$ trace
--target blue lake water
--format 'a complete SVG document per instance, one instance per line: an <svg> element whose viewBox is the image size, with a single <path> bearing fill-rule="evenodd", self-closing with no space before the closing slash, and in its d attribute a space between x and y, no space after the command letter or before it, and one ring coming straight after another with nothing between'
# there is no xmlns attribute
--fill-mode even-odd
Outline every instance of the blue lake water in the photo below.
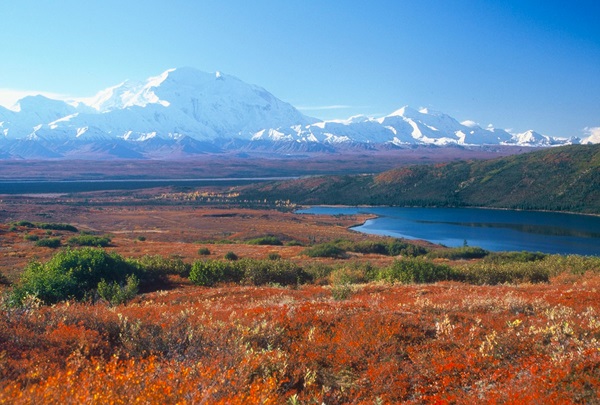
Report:
<svg viewBox="0 0 600 405"><path fill-rule="evenodd" d="M335 215L351 215L361 213L376 214L378 217L352 229L365 233L411 239L421 239L451 247L463 246L466 241L469 246L478 246L491 251L528 251L548 253L591 255L600 256L600 217L559 213L459 208L407 208L385 207L323 207L317 206L297 211L301 213Z"/></svg>

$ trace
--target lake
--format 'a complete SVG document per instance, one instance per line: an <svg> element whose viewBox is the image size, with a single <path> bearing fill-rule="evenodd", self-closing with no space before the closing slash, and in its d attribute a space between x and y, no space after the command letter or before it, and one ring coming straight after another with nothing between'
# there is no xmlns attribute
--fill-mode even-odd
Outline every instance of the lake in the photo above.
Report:
<svg viewBox="0 0 600 405"><path fill-rule="evenodd" d="M600 217L550 212L538 212L465 208L407 208L385 207L332 207L316 206L307 209L299 210L298 213L335 215L351 215L361 213L373 214L379 216L351 229L365 233L411 239L420 239L452 247L463 246L465 242L470 246L478 246L491 251L527 251L549 253L591 255L600 256Z"/></svg>

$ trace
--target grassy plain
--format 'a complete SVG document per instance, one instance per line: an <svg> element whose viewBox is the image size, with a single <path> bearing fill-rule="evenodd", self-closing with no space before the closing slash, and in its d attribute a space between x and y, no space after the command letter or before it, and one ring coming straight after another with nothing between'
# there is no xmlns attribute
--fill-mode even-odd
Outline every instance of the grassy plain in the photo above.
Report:
<svg viewBox="0 0 600 405"><path fill-rule="evenodd" d="M389 240L352 232L347 227L367 220L367 216L315 216L294 214L283 201L277 210L263 206L232 205L225 190L207 189L201 191L160 189L135 192L100 192L71 195L3 196L0 212L0 271L10 283L15 283L31 260L48 261L58 250L36 245L36 239L57 238L63 247L82 232L111 239L107 250L132 259L154 254L190 263L208 258L222 260L230 252L243 259L287 260L320 276L299 285L220 283L207 287L195 285L185 276L169 275L169 285L144 292L125 304L111 305L103 300L73 301L48 306L31 297L18 307L8 305L11 286L5 283L0 320L0 403L27 404L33 403L290 404L487 403L597 403L600 390L600 271L598 260L581 258L531 257L526 264L504 257L466 259L437 252L423 261L464 271L478 281L474 272L519 270L522 266L544 272L547 278L519 281L475 283L468 280L410 284L369 278L369 269L387 268L405 259L380 253L359 253L351 248ZM347 248L342 258L306 256L306 247L335 242ZM77 231L19 225L19 221L73 225ZM417 246L438 252L445 250L420 241ZM282 245L264 245L257 241L274 239Z"/></svg>

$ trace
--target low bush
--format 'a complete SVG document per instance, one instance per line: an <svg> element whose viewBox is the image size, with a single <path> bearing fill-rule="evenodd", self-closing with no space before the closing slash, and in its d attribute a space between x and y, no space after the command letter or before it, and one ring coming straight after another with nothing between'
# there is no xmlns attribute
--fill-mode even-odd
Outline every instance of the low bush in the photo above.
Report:
<svg viewBox="0 0 600 405"><path fill-rule="evenodd" d="M547 255L542 253L536 252L528 252L525 251L521 252L493 252L488 255L484 258L484 263L498 263L525 262L529 262L538 261L544 259Z"/></svg>
<svg viewBox="0 0 600 405"><path fill-rule="evenodd" d="M191 265L185 262L180 258L168 258L158 255L146 255L138 259L129 259L137 268L136 273L140 279L142 287L147 288L154 288L160 285L168 284L168 275L177 275L183 277L188 277L191 269Z"/></svg>
<svg viewBox="0 0 600 405"><path fill-rule="evenodd" d="M411 257L421 256L427 254L428 250L422 247L395 239L388 240L367 240L356 242L345 240L338 240L323 244L316 245L305 250L305 254L312 257L336 257L341 258L346 257L346 252L352 252L366 254L377 254L391 256L397 256L399 255Z"/></svg>
<svg viewBox="0 0 600 405"><path fill-rule="evenodd" d="M329 277L331 284L335 285L358 284L369 282L369 278L364 270L364 269L348 267L341 267L334 270L330 273Z"/></svg>
<svg viewBox="0 0 600 405"><path fill-rule="evenodd" d="M225 259L231 261L235 261L239 259L238 255L231 251L228 251L224 256Z"/></svg>
<svg viewBox="0 0 600 405"><path fill-rule="evenodd" d="M60 223L34 223L29 221L21 220L23 221L18 221L13 224L16 226L20 226L30 228L34 228L52 230L60 230L74 232L78 232L77 228L72 225L68 224Z"/></svg>
<svg viewBox="0 0 600 405"><path fill-rule="evenodd" d="M209 249L205 247L198 249L197 254L203 256L210 255L211 253Z"/></svg>
<svg viewBox="0 0 600 405"><path fill-rule="evenodd" d="M29 221L22 220L14 223L15 226L20 226L24 227L33 228L35 227L34 223L33 223Z"/></svg>
<svg viewBox="0 0 600 405"><path fill-rule="evenodd" d="M292 262L283 260L271 260L241 259L237 261L206 260L196 261L192 266L189 279L196 285L211 286L220 282L229 282L240 283L250 285L262 285L270 283L284 285L293 285L309 281L313 278L298 265Z"/></svg>
<svg viewBox="0 0 600 405"><path fill-rule="evenodd" d="M369 253L385 255L388 255L388 244L381 241L369 241L367 240L354 243L350 243L346 245L346 249L354 252L367 254Z"/></svg>
<svg viewBox="0 0 600 405"><path fill-rule="evenodd" d="M17 285L13 291L12 300L15 304L20 304L25 296L35 296L46 304L50 304L69 299L81 300L90 297L97 288L98 284L103 280L109 283L114 282L120 283L125 281L128 276L136 273L137 268L115 253L107 253L100 249L88 248L80 249L67 249L59 252L45 263L33 262L26 267Z"/></svg>
<svg viewBox="0 0 600 405"><path fill-rule="evenodd" d="M278 253L274 252L270 252L267 258L270 260L279 260L281 259L281 255Z"/></svg>
<svg viewBox="0 0 600 405"><path fill-rule="evenodd" d="M485 257L490 254L490 252L481 248L477 247L464 246L462 247L431 251L426 255L430 258L443 258L451 260L470 259L481 258Z"/></svg>
<svg viewBox="0 0 600 405"><path fill-rule="evenodd" d="M430 251L422 246L399 242L393 242L388 245L388 255L393 256L398 256L398 255L410 257L416 257L425 255Z"/></svg>
<svg viewBox="0 0 600 405"><path fill-rule="evenodd" d="M115 281L108 283L104 279L99 282L97 288L98 295L112 306L122 304L127 302L134 298L138 294L139 281L135 275L131 275L127 277L125 284L120 284Z"/></svg>
<svg viewBox="0 0 600 405"><path fill-rule="evenodd" d="M38 241L40 239L38 235L30 234L25 234L24 236L24 240L29 241Z"/></svg>
<svg viewBox="0 0 600 405"><path fill-rule="evenodd" d="M334 268L330 265L324 263L320 263L307 263L304 267L305 272L310 276L312 280L319 284L327 284L329 275L333 272Z"/></svg>
<svg viewBox="0 0 600 405"><path fill-rule="evenodd" d="M494 263L487 263L483 262L473 263L457 268L457 270L463 277L466 282L481 285L485 284L489 285L509 283L511 284L549 282L550 270L541 262L535 262Z"/></svg>
<svg viewBox="0 0 600 405"><path fill-rule="evenodd" d="M40 247L57 248L61 246L61 242L60 238L42 238L44 239L40 239L35 242L35 246Z"/></svg>
<svg viewBox="0 0 600 405"><path fill-rule="evenodd" d="M246 243L252 245L268 245L279 246L284 245L282 241L276 237L271 235L261 237L252 239L247 241Z"/></svg>
<svg viewBox="0 0 600 405"><path fill-rule="evenodd" d="M311 279L309 275L298 265L292 262L283 260L271 261L273 260L266 260L243 259L237 263L243 278L242 279L243 284L260 285L271 283L283 285L294 285L304 283Z"/></svg>
<svg viewBox="0 0 600 405"><path fill-rule="evenodd" d="M348 299L352 296L353 292L352 287L347 284L343 284L341 285L333 285L331 289L332 298L336 301L340 301Z"/></svg>
<svg viewBox="0 0 600 405"><path fill-rule="evenodd" d="M371 253L392 256L398 256L398 255L414 257L426 254L428 250L422 247L395 239L384 241L371 241L371 240L356 242L347 246L347 250L359 253Z"/></svg>
<svg viewBox="0 0 600 405"><path fill-rule="evenodd" d="M104 237L89 235L82 235L78 236L75 236L68 239L67 244L71 246L85 246L102 247L106 247L110 245L111 241L109 237L104 236Z"/></svg>
<svg viewBox="0 0 600 405"><path fill-rule="evenodd" d="M78 229L74 226L69 224L59 223L35 223L35 227L42 229L53 230L60 230L72 232L78 232Z"/></svg>
<svg viewBox="0 0 600 405"><path fill-rule="evenodd" d="M536 262L539 266L543 266L548 272L551 277L566 273L578 275L581 275L587 272L600 273L600 257L596 256L589 256L569 255L565 256L557 255L548 255L542 260Z"/></svg>
<svg viewBox="0 0 600 405"><path fill-rule="evenodd" d="M347 254L345 250L333 243L324 243L307 248L303 250L302 254L311 257L318 257L341 258L346 258Z"/></svg>
<svg viewBox="0 0 600 405"><path fill-rule="evenodd" d="M461 278L457 272L447 265L441 265L419 258L411 258L407 259L397 260L390 266L379 271L378 278L392 283L397 282L406 284L411 283L431 283L439 281L456 280Z"/></svg>
<svg viewBox="0 0 600 405"><path fill-rule="evenodd" d="M200 260L193 263L190 271L189 278L192 283L203 286L211 286L220 282L239 282L241 279L241 275L238 268L234 266L234 262L218 260Z"/></svg>

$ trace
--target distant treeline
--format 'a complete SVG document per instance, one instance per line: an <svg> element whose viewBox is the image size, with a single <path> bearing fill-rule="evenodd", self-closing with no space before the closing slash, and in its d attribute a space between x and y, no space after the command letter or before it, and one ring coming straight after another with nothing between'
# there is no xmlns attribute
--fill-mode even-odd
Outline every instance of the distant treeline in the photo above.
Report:
<svg viewBox="0 0 600 405"><path fill-rule="evenodd" d="M586 213L600 213L600 145L574 145L553 148L491 160L461 161L443 164L409 166L371 175L323 176L248 186L239 188L242 197L248 199L288 200L300 204L419 206L461 207L474 206L531 210L568 211Z"/></svg>

